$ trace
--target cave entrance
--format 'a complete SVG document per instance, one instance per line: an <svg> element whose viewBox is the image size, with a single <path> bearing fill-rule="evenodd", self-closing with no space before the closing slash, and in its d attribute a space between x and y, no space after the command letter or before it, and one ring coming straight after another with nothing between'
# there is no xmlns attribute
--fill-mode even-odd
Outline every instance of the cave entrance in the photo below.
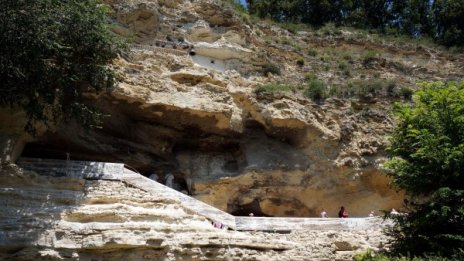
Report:
<svg viewBox="0 0 464 261"><path fill-rule="evenodd" d="M235 210L231 211L228 211L231 215L236 216L248 216L252 213L254 217L273 217L265 214L261 209L258 199L254 199L252 203L236 206L238 205L234 205Z"/></svg>
<svg viewBox="0 0 464 261"><path fill-rule="evenodd" d="M120 162L110 155L92 153L92 152L80 149L79 147L74 144L67 144L66 142L59 139L54 140L56 141L50 142L51 141L43 142L34 142L26 144L21 154L21 157L36 158L50 159L63 160L86 161L113 162Z"/></svg>
<svg viewBox="0 0 464 261"><path fill-rule="evenodd" d="M83 161L108 162L118 162L123 163L126 169L133 171L147 177L154 173L156 173L159 177L156 181L162 184L166 184L166 177L170 172L174 177L172 184L172 188L186 194L192 194L186 180L182 173L176 172L172 163L166 162L161 162L155 163L146 168L146 167L134 165L120 157L121 155L116 153L117 156L109 154L98 153L80 148L78 145L67 142L58 138L53 139L48 139L44 141L34 142L26 144L22 152L20 157L60 160Z"/></svg>

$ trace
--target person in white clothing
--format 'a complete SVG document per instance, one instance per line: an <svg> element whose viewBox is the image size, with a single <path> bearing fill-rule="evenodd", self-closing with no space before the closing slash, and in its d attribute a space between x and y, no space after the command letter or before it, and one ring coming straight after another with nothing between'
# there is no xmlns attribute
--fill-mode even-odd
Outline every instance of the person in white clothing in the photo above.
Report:
<svg viewBox="0 0 464 261"><path fill-rule="evenodd" d="M324 209L320 214L321 218L328 218L328 215L326 211Z"/></svg>
<svg viewBox="0 0 464 261"><path fill-rule="evenodd" d="M173 184L174 176L172 173L170 173L166 176L166 180L165 185L171 188L173 188Z"/></svg>
<svg viewBox="0 0 464 261"><path fill-rule="evenodd" d="M158 181L159 177L156 173L152 173L154 174L151 174L148 178L154 181Z"/></svg>

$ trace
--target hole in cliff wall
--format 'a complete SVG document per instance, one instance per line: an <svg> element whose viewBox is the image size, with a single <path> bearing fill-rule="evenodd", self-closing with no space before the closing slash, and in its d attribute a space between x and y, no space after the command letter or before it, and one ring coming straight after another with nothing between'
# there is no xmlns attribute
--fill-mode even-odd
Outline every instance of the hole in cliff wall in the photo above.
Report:
<svg viewBox="0 0 464 261"><path fill-rule="evenodd" d="M114 137L107 137L107 141L103 138L99 138L100 144L93 139L87 140L79 136L75 137L67 136L61 133L48 133L41 137L37 142L27 143L20 157L25 157L64 160L84 161L113 162L124 163L143 175L147 176L155 171L161 173L165 173L175 169L175 163L167 159L163 159L156 155L148 151L144 151L124 140L115 139Z"/></svg>
<svg viewBox="0 0 464 261"><path fill-rule="evenodd" d="M250 216L250 213L253 213L253 216L258 216L269 217L271 216L264 214L260 207L259 201L258 199L254 199L251 203L247 204L239 205L233 204L229 204L228 208L229 208L228 212L232 215L237 216ZM231 208L232 210L231 212L230 210Z"/></svg>
<svg viewBox="0 0 464 261"><path fill-rule="evenodd" d="M20 157L42 158L49 159L67 160L68 158L74 160L85 160L104 161L109 159L103 155L100 155L96 157L90 156L87 151L79 149L75 144L70 144L65 140L64 140L59 137L55 137L55 139L47 139L34 142L26 144L26 145Z"/></svg>

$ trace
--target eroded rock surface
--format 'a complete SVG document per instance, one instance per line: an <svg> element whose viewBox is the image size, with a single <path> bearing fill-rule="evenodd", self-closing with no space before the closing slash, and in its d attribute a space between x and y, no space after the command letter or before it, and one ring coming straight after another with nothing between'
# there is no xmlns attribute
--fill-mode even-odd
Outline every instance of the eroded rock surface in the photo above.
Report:
<svg viewBox="0 0 464 261"><path fill-rule="evenodd" d="M112 180L85 180L81 178L59 177L52 178L38 175L32 172L25 172L14 165L6 165L0 173L3 177L0 181L0 201L3 207L0 217L0 259L5 260L206 260L306 260L331 259L350 260L355 253L370 248L375 250L384 247L387 238L377 229L362 232L336 231L299 231L288 234L280 234L257 232L240 232L217 229L212 226L210 220L194 214L177 199L149 193L120 181Z"/></svg>
<svg viewBox="0 0 464 261"><path fill-rule="evenodd" d="M276 51L276 46L264 46L255 31L266 32L266 25L253 28L243 23L233 10L217 1L107 1L114 8L116 25L136 36L137 46L113 63L122 80L114 90L96 97L89 94L88 100L107 116L102 129L87 131L73 124L57 127L26 146L24 156L51 158L123 162L145 175L157 173L161 181L171 172L175 177L176 187L229 213L244 214L252 213L268 216L316 216L323 208L334 214L341 205L346 206L352 216L365 216L372 210L400 208L403 196L388 188L388 181L378 171L384 159L385 135L392 127L392 120L388 113L390 103L384 100L366 103L336 98L329 99L323 104L317 104L306 98L290 93L254 93L255 85L281 79L290 81L299 78L292 72L297 69L290 62L293 51ZM212 62L223 63L221 69L196 63L183 48L192 44L199 55ZM282 76L263 76L260 70L271 60L282 62ZM282 34L282 29L272 28L274 36Z"/></svg>
<svg viewBox="0 0 464 261"><path fill-rule="evenodd" d="M347 81L396 80L399 86L414 86L417 80L463 79L464 56L417 45L377 41L372 37L342 30L336 36L315 32L291 32L264 21L253 23L245 20L223 1L209 0L188 1L178 0L106 0L113 10L114 33L133 38L135 44L113 63L120 81L114 90L99 95L87 94L86 100L107 115L101 129L85 130L75 123L58 126L33 138L21 132L22 113L1 111L0 140L2 163L12 161L20 155L22 146L27 143L22 156L45 158L121 162L147 176L155 172L163 183L169 174L174 174L174 187L227 212L238 215L315 217L324 209L332 217L343 204L352 217L367 216L369 212L401 207L402 195L389 188L389 181L381 173L388 133L395 123L390 113L392 104L398 97L367 95L362 99L350 97ZM384 241L379 231L323 233L313 232L295 232L287 235L258 233L238 233L213 230L206 219L191 214L172 200L154 198L144 192L117 182L49 179L10 170L2 173L2 195L6 208L2 215L3 250L10 259L27 259L32 257L64 259L136 259L151 258L157 260L193 259L274 260L350 259L354 252L369 248L381 248ZM322 79L331 89L342 86L339 97L317 103L301 94L308 74ZM258 85L268 83L286 84L297 87L283 92L255 92ZM369 51L379 52L378 57L366 60L362 56ZM265 70L275 64L281 75ZM350 70L343 72L338 69L343 61ZM281 243L268 243L271 238ZM295 63L300 59L304 61L303 65Z"/></svg>

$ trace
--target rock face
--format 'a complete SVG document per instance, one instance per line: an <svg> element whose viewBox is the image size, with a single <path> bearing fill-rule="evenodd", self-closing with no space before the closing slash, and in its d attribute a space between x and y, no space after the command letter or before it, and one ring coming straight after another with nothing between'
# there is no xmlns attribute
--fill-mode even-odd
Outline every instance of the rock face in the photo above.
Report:
<svg viewBox="0 0 464 261"><path fill-rule="evenodd" d="M386 100L355 105L347 100L334 98L320 105L300 96L289 94L254 94L253 89L256 84L273 80L255 73L269 58L262 56L262 51L273 51L263 47L252 29L241 22L232 10L214 1L139 1L107 1L115 9L116 31L123 34L123 29L134 35L139 44L113 64L123 79L114 91L95 97L89 95L88 100L109 116L101 129L86 131L75 125L57 126L56 131L47 133L27 145L23 155L32 157L105 161L122 162L146 175L157 173L163 180L170 173L174 174L176 186L202 200L230 213L247 216L250 212L265 216L317 216L323 208L333 215L343 204L353 216L365 216L372 210L400 208L403 196L388 188L388 182L378 170L384 158L383 150L386 144L385 134L393 124L387 113L389 104ZM182 47L188 44L193 45L199 56L225 64L222 71L195 62ZM285 70L283 77L289 77L291 70ZM282 57L288 54L278 54L276 58Z"/></svg>
<svg viewBox="0 0 464 261"><path fill-rule="evenodd" d="M210 220L193 213L177 199L151 193L117 180L95 180L78 177L47 177L24 171L13 165L6 165L0 173L3 177L0 181L0 201L3 207L0 217L0 259L5 260L206 260L306 260L331 259L350 260L355 253L370 248L375 249L382 248L386 240L379 230L369 230L364 232L336 231L317 232L313 231L299 231L288 234L278 234L258 232L240 232L217 229L212 226Z"/></svg>
<svg viewBox="0 0 464 261"><path fill-rule="evenodd" d="M334 88L353 79L367 81L396 79L401 84L414 86L416 80L462 79L464 57L422 47L381 42L343 31L336 35L302 32L293 33L266 22L246 23L224 1L208 0L191 1L175 0L106 0L113 10L114 33L133 38L135 44L112 64L121 80L113 91L96 96L89 93L84 99L108 115L101 129L85 130L75 123L58 126L33 138L21 132L21 113L0 110L1 165L13 161L21 154L28 157L121 162L147 176L155 172L163 183L168 175L174 175L174 187L220 209L236 215L303 217L315 217L324 209L333 217L343 204L351 217L367 216L369 212L401 207L403 195L389 188L389 181L381 173L387 142L386 134L392 129L391 105L398 97L376 97L371 93L362 99L340 95L317 104L301 94L307 74L315 75ZM181 208L175 201L156 198L126 184L110 181L47 179L9 167L1 173L2 195L7 211L1 212L3 251L9 259L27 259L31 257L82 259L136 259L151 258L157 260L194 259L273 260L349 259L355 250L381 247L379 231L326 233L296 232L287 235L225 232L212 229L208 221ZM297 86L286 92L255 92L257 85L276 82ZM366 62L362 55L370 50L383 54ZM333 69L341 67L342 60L353 70L341 72ZM282 74L276 75L265 70L276 65ZM269 237L283 242L270 244ZM303 58L303 65L295 63Z"/></svg>

